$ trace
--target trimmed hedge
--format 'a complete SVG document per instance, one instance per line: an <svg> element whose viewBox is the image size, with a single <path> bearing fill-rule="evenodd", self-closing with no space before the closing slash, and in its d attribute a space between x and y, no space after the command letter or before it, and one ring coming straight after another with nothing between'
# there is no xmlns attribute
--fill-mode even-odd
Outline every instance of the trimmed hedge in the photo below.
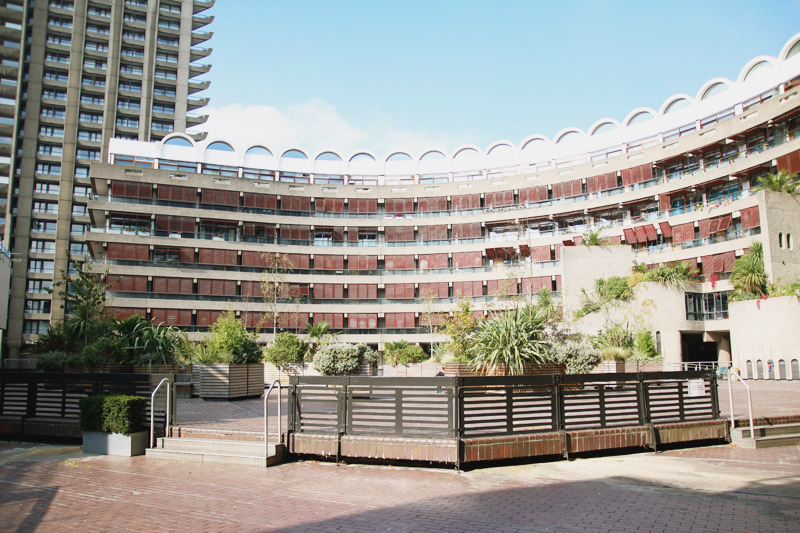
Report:
<svg viewBox="0 0 800 533"><path fill-rule="evenodd" d="M147 404L146 398L140 396L118 395L97 395L79 399L81 430L90 431L117 433L127 435L144 429L145 415Z"/></svg>

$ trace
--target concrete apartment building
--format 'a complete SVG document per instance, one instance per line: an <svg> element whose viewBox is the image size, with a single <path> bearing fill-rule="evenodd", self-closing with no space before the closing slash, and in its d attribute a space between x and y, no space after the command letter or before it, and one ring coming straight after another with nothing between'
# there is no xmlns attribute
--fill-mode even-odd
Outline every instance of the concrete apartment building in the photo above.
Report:
<svg viewBox="0 0 800 533"><path fill-rule="evenodd" d="M211 68L201 62L212 50L201 45L212 35L202 30L213 18L202 14L213 5L215 0L4 0L0 3L0 178L8 211L2 242L12 252L13 270L10 292L7 344L11 358L17 358L24 340L41 333L50 319L62 319L64 311L57 295L46 292L68 267L68 256L84 256L88 250L85 239L90 223L87 203L92 194L89 169L93 162L107 160L110 138L155 142L170 134L204 122L206 118L193 112L209 102L198 95L210 82L194 80Z"/></svg>
<svg viewBox="0 0 800 533"><path fill-rule="evenodd" d="M93 261L113 274L111 304L122 317L139 313L159 322L180 326L199 339L221 313L232 308L266 343L272 332L271 305L263 301L261 291L266 253L279 253L293 264L278 307L278 328L302 333L307 323L329 322L343 341L365 342L381 348L386 342L404 340L424 345L445 340L429 327L442 322L462 297L469 297L479 316L508 304L508 297L552 289L568 318L580 307L581 288L591 288L596 278L628 274L635 262L653 265L683 260L700 269L699 279L677 291L651 285L638 286L634 300L618 308L592 314L574 323L576 329L594 333L608 318L646 319L668 366L688 361L731 361L755 374L754 362L768 363L763 355L737 352L729 311L730 275L734 262L755 240L764 243L766 269L772 280L800 280L800 211L796 197L752 191L757 179L769 172L800 170L800 34L791 39L775 58L762 56L745 65L737 80L713 79L700 88L696 96L675 95L658 110L636 108L621 123L611 119L598 121L586 132L569 127L550 139L534 134L517 145L502 140L484 150L466 145L448 153L435 147L420 153L311 153L294 146L233 145L212 135L202 142L174 133L154 144L113 139L108 157L90 168L93 197L87 202L92 229L85 237ZM800 379L798 344L783 343L781 378ZM796 305L789 303L786 312L768 319L789 331L800 317ZM599 230L615 246L580 247L583 233Z"/></svg>

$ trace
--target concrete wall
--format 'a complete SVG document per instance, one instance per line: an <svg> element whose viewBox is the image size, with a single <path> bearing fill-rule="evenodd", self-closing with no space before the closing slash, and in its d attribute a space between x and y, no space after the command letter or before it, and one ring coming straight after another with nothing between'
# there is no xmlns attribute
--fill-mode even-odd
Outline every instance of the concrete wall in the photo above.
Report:
<svg viewBox="0 0 800 533"><path fill-rule="evenodd" d="M772 282L786 283L800 281L800 228L800 196L794 196L787 193L778 193L769 191L759 192L758 199L760 210L762 234L762 241L764 246L765 270Z"/></svg>
<svg viewBox="0 0 800 533"><path fill-rule="evenodd" d="M769 371L764 367L769 360L774 361L775 378L779 378L779 361L784 359L788 377L800 380L800 376L791 374L791 361L795 359L800 360L800 302L796 296L788 296L729 303L732 359L734 365L747 375L747 360L752 361L754 366L759 359L763 362L762 369L766 378ZM752 377L757 377L755 366Z"/></svg>
<svg viewBox="0 0 800 533"><path fill-rule="evenodd" d="M612 245L610 246L579 246L565 247L561 249L562 273L562 302L564 314L569 317L582 306L582 289L591 292L594 288L595 280L615 276L626 276L630 274L633 264L633 256L630 245Z"/></svg>

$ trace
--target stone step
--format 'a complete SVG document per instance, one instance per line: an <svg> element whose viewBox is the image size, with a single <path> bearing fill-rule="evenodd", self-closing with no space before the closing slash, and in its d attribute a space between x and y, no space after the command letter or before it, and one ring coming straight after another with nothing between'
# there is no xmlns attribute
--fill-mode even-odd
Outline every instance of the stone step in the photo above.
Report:
<svg viewBox="0 0 800 533"><path fill-rule="evenodd" d="M751 436L750 426L737 428L737 431L741 432L741 438L750 438L754 436L756 438L780 435L788 435L800 433L800 423L793 423L791 424L765 425L759 426L754 426L752 434Z"/></svg>
<svg viewBox="0 0 800 533"><path fill-rule="evenodd" d="M200 438L173 438L159 438L157 441L157 448L177 451L218 453L231 454L260 456L264 456L264 442L229 440L216 440ZM275 443L269 445L269 455L275 455Z"/></svg>
<svg viewBox="0 0 800 533"><path fill-rule="evenodd" d="M171 436L175 437L199 439L222 440L250 441L255 442L263 442L264 432L207 428L190 427L180 426L174 426L170 428ZM278 441L277 432L270 431L270 441ZM276 425L274 429L278 429Z"/></svg>
<svg viewBox="0 0 800 533"><path fill-rule="evenodd" d="M758 437L754 440L755 448L758 449L770 447L787 446L795 446L800 444L800 433L793 434L775 435L772 436Z"/></svg>
<svg viewBox="0 0 800 533"><path fill-rule="evenodd" d="M155 448L147 449L145 454L148 458L168 461L217 464L247 466L265 468L263 467L272 466L281 462L285 454L285 448L283 444L275 446L275 454L268 457L261 455L244 454L178 450L161 448Z"/></svg>

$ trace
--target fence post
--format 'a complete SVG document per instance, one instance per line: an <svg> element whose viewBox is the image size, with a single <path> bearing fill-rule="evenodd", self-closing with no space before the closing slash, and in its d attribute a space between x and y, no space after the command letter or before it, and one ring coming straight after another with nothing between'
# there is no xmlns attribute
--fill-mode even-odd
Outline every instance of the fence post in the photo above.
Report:
<svg viewBox="0 0 800 533"><path fill-rule="evenodd" d="M289 388L287 396L288 405L288 409L287 418L288 416L287 431L290 433L294 432L296 427L296 398L297 376L290 376L289 381Z"/></svg>
<svg viewBox="0 0 800 533"><path fill-rule="evenodd" d="M710 391L712 406L712 415L714 420L719 419L719 408L718 389L718 385L717 374L713 370L710 374Z"/></svg>
<svg viewBox="0 0 800 533"><path fill-rule="evenodd" d="M638 401L639 421L640 425L646 425L650 423L649 415L648 402L646 387L644 380L645 378L644 373L639 372L637 376L637 393Z"/></svg>
<svg viewBox="0 0 800 533"><path fill-rule="evenodd" d="M463 440L465 428L464 403L463 392L464 394L464 378L457 376L453 377L454 399L455 409L453 415L455 429L456 443L456 469L461 471L461 465L464 458L464 447Z"/></svg>
<svg viewBox="0 0 800 533"><path fill-rule="evenodd" d="M565 420L565 406L561 375L555 374L551 376L553 377L552 393L553 397L553 429L557 431L561 431L565 430L566 423Z"/></svg>

